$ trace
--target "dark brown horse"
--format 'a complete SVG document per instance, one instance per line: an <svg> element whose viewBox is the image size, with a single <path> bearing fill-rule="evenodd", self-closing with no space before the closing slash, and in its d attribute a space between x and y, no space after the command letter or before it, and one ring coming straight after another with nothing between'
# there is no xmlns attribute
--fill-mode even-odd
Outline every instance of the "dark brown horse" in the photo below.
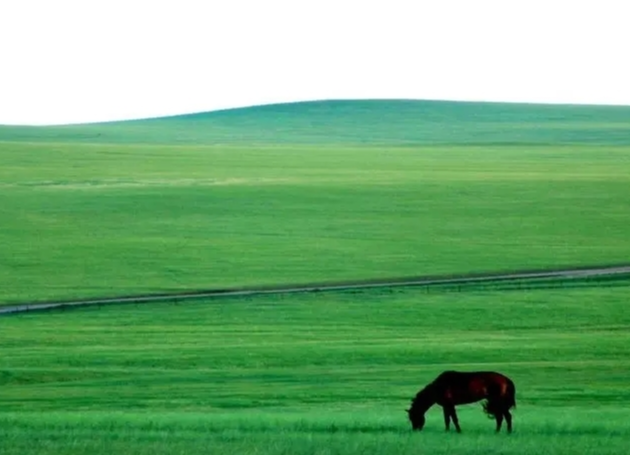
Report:
<svg viewBox="0 0 630 455"><path fill-rule="evenodd" d="M436 403L443 408L444 420L447 432L450 428L451 418L457 431L461 432L455 406L477 402L485 399L483 406L485 413L496 420L496 432L500 431L504 417L506 422L508 432L512 432L512 416L509 410L516 407L515 394L515 386L512 380L504 375L496 372L466 372L446 371L441 374L432 382L417 393L407 413L414 430L421 430L425 423L425 412Z"/></svg>

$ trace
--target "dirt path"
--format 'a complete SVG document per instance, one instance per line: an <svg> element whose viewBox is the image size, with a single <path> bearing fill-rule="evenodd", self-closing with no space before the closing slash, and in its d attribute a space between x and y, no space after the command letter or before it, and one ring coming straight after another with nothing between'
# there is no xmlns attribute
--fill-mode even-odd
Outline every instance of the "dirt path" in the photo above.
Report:
<svg viewBox="0 0 630 455"><path fill-rule="evenodd" d="M474 283L488 283L524 279L552 279L556 278L575 279L590 277L630 274L630 264L615 265L545 270L527 270L499 273L487 273L456 275L423 276L376 280L351 281L332 283L319 283L254 287L205 290L166 294L151 294L52 302L40 303L26 303L4 306L0 306L0 316L35 311L39 311L96 305L135 303L150 303L164 301L177 301L235 296L253 296L267 294L282 294L324 291L413 286L459 285Z"/></svg>

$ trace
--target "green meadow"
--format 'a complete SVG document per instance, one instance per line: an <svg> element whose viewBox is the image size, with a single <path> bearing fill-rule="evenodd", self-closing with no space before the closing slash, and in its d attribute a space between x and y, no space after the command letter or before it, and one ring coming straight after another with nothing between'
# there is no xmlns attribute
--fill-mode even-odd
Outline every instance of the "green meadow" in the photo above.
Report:
<svg viewBox="0 0 630 455"><path fill-rule="evenodd" d="M196 303L111 306L45 314L26 314L2 318L3 354L0 361L0 446L3 454L106 454L118 451L130 454L214 453L301 454L417 453L508 454L626 454L630 419L627 346L630 341L630 313L626 311L630 288L628 280L620 286L502 291L470 289L465 292L429 292L416 288L224 299ZM439 407L429 410L424 432L412 433L404 411L416 391L445 369L495 369L510 375L518 386L513 435L494 434L494 422L488 419L477 404L459 407L462 434L445 434Z"/></svg>
<svg viewBox="0 0 630 455"><path fill-rule="evenodd" d="M407 101L341 101L279 105L138 121L47 127L0 126L0 305L22 302L198 289L459 273L627 263L630 256L630 108ZM0 317L0 455L273 454L626 454L630 425L629 388L630 276L614 278L432 288L414 287L211 299L197 302L115 305ZM440 409L430 409L424 432L412 433L404 411L415 392L446 369L502 371L514 380L518 391L513 434L497 434L478 404L458 408L463 434L445 434Z"/></svg>
<svg viewBox="0 0 630 455"><path fill-rule="evenodd" d="M140 121L53 127L0 127L0 242L2 247L0 304L5 303L252 285L396 277L410 275L507 270L625 262L630 255L628 190L630 186L630 108L387 101L300 103Z"/></svg>

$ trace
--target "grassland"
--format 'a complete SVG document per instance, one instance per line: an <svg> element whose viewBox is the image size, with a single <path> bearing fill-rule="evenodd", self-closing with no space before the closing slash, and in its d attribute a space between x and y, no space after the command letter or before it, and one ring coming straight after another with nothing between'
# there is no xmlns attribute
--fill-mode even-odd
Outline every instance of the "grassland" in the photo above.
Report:
<svg viewBox="0 0 630 455"><path fill-rule="evenodd" d="M1 319L3 354L0 358L0 445L3 455L32 454L183 453L334 454L376 453L545 454L626 453L630 411L623 405L630 397L627 381L630 313L626 312L630 283L614 287L430 293L417 289L230 299L182 305L163 304L96 308L39 315L27 314ZM413 394L443 369L498 369L516 380L518 407L515 413L515 434L493 435L493 425L475 404L459 410L464 433L444 435L439 409L429 411L426 431L412 435L403 410Z"/></svg>
<svg viewBox="0 0 630 455"><path fill-rule="evenodd" d="M629 256L630 108L382 101L305 103L111 124L52 127L0 127L0 303L231 286L395 277L406 275L489 271L627 262ZM116 306L0 317L0 455L236 453L253 454L625 454L630 424L627 347L630 341L629 280L616 278L522 288L522 282L487 289L477 286L425 290L416 288L224 299L195 303ZM497 435L478 405L460 408L463 435L444 434L439 409L430 410L425 432L412 434L403 411L414 393L443 369L497 369L516 380L518 404L514 435Z"/></svg>
<svg viewBox="0 0 630 455"><path fill-rule="evenodd" d="M628 191L630 184L630 108L548 106L384 101L294 104L143 121L59 127L0 127L0 242L2 246L0 303L247 285L394 277L402 275L487 271L625 262L630 255Z"/></svg>
<svg viewBox="0 0 630 455"><path fill-rule="evenodd" d="M177 145L244 145L248 147L259 145L316 145L409 146L432 145L559 145L563 144L584 145L630 145L627 125L630 120L630 106L576 106L494 103L470 103L437 101L369 100L351 100L280 104L154 119L87 125L73 125L49 127L5 127L0 129L0 136L6 140L22 142L38 142Z"/></svg>

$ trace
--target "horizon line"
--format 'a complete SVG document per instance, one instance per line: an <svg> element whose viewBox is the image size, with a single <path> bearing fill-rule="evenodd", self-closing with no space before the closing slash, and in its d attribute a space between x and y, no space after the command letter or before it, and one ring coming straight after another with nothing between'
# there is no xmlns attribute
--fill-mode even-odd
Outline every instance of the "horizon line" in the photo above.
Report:
<svg viewBox="0 0 630 455"><path fill-rule="evenodd" d="M145 116L123 117L111 119L80 122L40 123L0 123L0 127L60 127L69 126L100 125L123 122L128 122L154 120L234 111L286 105L344 102L372 102L376 101L421 102L437 103L511 105L574 107L623 108L629 108L630 104L618 103L555 102L550 101L471 99L441 98L413 98L383 97L371 98L307 98L295 100L267 102L261 103L246 103L204 110L182 111Z"/></svg>

